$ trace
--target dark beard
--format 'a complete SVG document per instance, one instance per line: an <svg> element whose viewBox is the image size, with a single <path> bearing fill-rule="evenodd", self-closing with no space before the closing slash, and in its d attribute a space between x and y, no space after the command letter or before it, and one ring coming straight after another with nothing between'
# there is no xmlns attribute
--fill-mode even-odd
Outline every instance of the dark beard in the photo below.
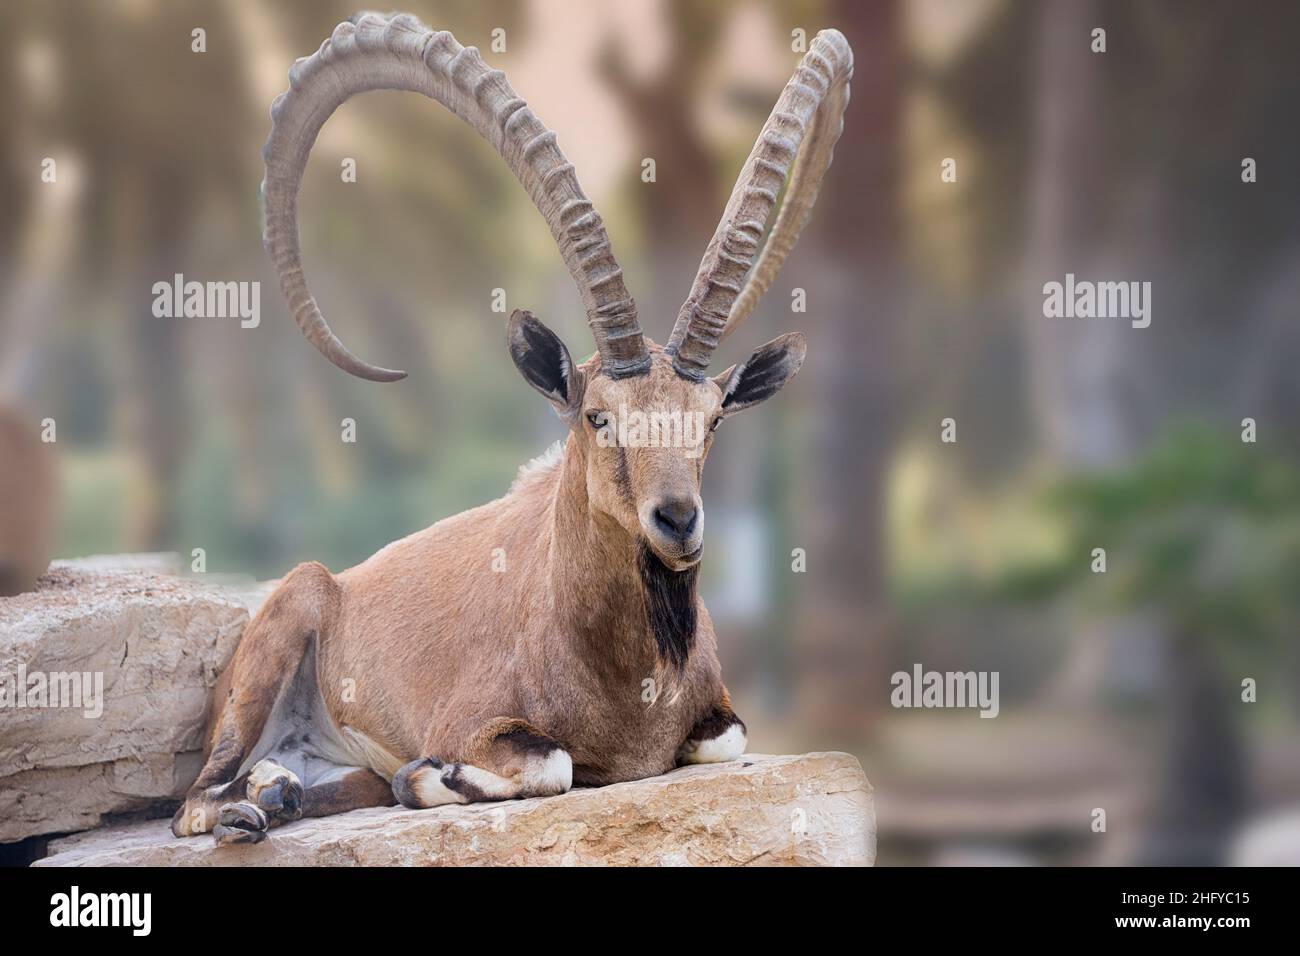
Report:
<svg viewBox="0 0 1300 956"><path fill-rule="evenodd" d="M682 571L674 571L666 566L647 544L642 541L639 553L638 566L646 597L648 624L653 634L660 660L675 667L679 672L683 669L693 646L697 622L696 588L698 577L698 564Z"/></svg>

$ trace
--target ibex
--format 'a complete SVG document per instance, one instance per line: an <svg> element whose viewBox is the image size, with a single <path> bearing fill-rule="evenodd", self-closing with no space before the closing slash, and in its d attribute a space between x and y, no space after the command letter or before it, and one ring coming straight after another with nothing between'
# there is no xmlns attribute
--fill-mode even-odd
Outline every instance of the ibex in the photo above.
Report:
<svg viewBox="0 0 1300 956"><path fill-rule="evenodd" d="M597 352L579 366L559 338L528 312L513 312L506 331L510 355L526 381L549 401L570 430L563 447L524 467L506 496L391 544L363 563L336 576L316 562L295 568L257 614L216 688L204 768L172 822L177 836L213 831L218 843L256 842L279 822L398 802L410 808L558 794L575 784L599 785L657 775L680 763L726 761L743 754L747 735L721 679L714 629L696 588L703 538L700 473L718 423L774 394L798 371L806 351L802 334L784 334L714 378L705 376L714 350L753 311L806 224L842 126L852 68L851 48L836 30L820 32L786 86L745 164L665 347L645 337L603 224L550 131L476 50L407 16L364 15L339 25L319 51L292 66L289 89L274 101L263 188L266 218L264 241L295 319L307 339L336 366L363 379L391 383L406 374L361 362L331 332L306 284L299 250L296 205L302 173L318 131L338 106L363 90L392 89L422 92L470 124L495 147L546 220L583 300ZM600 438L619 407L689 416L706 424L696 447L632 447ZM793 165L785 201L750 278L766 223Z"/></svg>

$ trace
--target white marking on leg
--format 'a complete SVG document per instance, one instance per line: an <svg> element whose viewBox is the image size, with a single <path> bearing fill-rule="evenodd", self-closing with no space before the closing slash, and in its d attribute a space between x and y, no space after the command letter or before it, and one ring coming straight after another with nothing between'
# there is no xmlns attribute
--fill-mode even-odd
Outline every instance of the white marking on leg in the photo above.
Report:
<svg viewBox="0 0 1300 956"><path fill-rule="evenodd" d="M481 768L468 764L461 763L449 766L444 772L449 774L455 772L458 778L481 792L484 797L490 800L500 800L514 798L520 791L520 784Z"/></svg>
<svg viewBox="0 0 1300 956"><path fill-rule="evenodd" d="M423 808L448 804L468 802L464 796L449 788L442 781L443 774L449 771L453 765L446 765L439 768L427 766L410 775L408 786Z"/></svg>
<svg viewBox="0 0 1300 956"><path fill-rule="evenodd" d="M525 796L547 796L566 792L572 787L572 760L567 751L558 748L548 753L545 757L531 757L528 761L523 776L521 791Z"/></svg>
<svg viewBox="0 0 1300 956"><path fill-rule="evenodd" d="M273 759L268 758L260 761L250 771L247 783L249 794L254 795L263 788L271 785L278 780L295 780L296 776Z"/></svg>
<svg viewBox="0 0 1300 956"><path fill-rule="evenodd" d="M548 796L566 792L572 785L572 759L566 751L558 748L546 754L530 756L517 776L509 778L470 764L462 763L447 764L437 767L426 761L402 770L394 777L394 793L403 804L409 807L429 807L453 803L467 803L473 800L505 800L523 796Z"/></svg>
<svg viewBox="0 0 1300 956"><path fill-rule="evenodd" d="M734 723L720 735L714 738L698 741L688 741L683 747L679 755L681 762L689 764L698 764L724 762L736 759L744 753L747 743L747 738L741 724Z"/></svg>

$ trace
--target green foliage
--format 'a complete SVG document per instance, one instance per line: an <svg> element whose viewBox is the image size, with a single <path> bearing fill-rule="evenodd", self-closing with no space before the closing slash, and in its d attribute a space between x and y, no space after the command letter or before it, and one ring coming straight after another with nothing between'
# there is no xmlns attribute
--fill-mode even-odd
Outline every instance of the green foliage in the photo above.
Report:
<svg viewBox="0 0 1300 956"><path fill-rule="evenodd" d="M1148 454L1118 471L1070 478L1047 491L1044 503L1049 514L1064 525L1063 547L1050 559L1026 563L999 574L991 590L1002 598L1024 602L1067 596L1086 598L1117 609L1156 608L1178 628L1214 639L1273 643L1294 630L1300 608L1300 472L1293 463L1258 445L1239 443L1197 426L1174 431ZM1099 574L1092 569L1094 548L1106 549L1107 571Z"/></svg>

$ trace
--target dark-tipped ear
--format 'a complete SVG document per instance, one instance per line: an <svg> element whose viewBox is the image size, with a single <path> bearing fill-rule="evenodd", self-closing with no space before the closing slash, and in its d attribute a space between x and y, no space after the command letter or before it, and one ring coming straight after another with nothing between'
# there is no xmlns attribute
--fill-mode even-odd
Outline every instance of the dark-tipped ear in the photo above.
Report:
<svg viewBox="0 0 1300 956"><path fill-rule="evenodd" d="M581 407L583 387L583 374L574 366L569 352L559 337L527 311L515 309L508 322L508 345L513 361L528 383L552 402L561 418L571 425L575 422Z"/></svg>
<svg viewBox="0 0 1300 956"><path fill-rule="evenodd" d="M785 334L761 346L745 361L728 369L713 379L723 392L722 413L725 417L762 402L778 391L799 371L806 354L806 339L801 332Z"/></svg>

